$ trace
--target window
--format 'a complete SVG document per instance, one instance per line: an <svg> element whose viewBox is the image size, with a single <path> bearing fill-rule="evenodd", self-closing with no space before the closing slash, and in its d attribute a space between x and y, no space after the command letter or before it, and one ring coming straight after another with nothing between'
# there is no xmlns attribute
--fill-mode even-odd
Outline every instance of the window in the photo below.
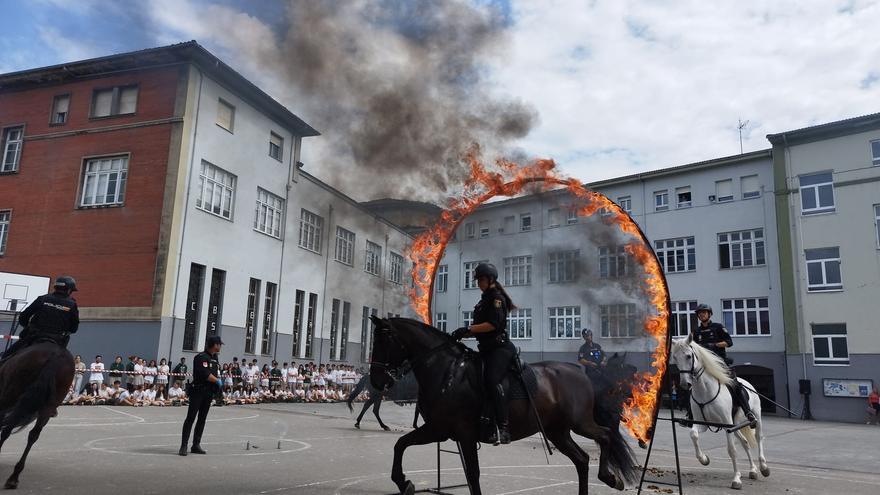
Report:
<svg viewBox="0 0 880 495"><path fill-rule="evenodd" d="M283 155L283 138L275 133L270 133L269 148L269 156L279 161L282 161Z"/></svg>
<svg viewBox="0 0 880 495"><path fill-rule="evenodd" d="M68 94L55 96L53 100L52 111L50 118L50 124L55 125L60 125L66 123L68 119L70 95Z"/></svg>
<svg viewBox="0 0 880 495"><path fill-rule="evenodd" d="M446 292L448 284L448 265L439 265L437 272L437 278L435 286L437 292Z"/></svg>
<svg viewBox="0 0 880 495"><path fill-rule="evenodd" d="M690 271L696 270L695 251L695 244L694 237L681 238L655 241L655 251L661 266L666 273L670 273Z"/></svg>
<svg viewBox="0 0 880 495"><path fill-rule="evenodd" d="M230 132L233 132L234 125L235 107L222 99L218 99L218 104L216 124L222 128Z"/></svg>
<svg viewBox="0 0 880 495"><path fill-rule="evenodd" d="M261 188L258 188L254 224L254 229L258 231L277 238L281 239L281 230L284 207L284 200L280 197L273 194Z"/></svg>
<svg viewBox="0 0 880 495"><path fill-rule="evenodd" d="M200 321L202 296L205 278L205 266L200 264L192 263L190 272L187 299L187 303L185 311L185 322L183 338L183 350L193 351L196 350L196 340L198 332L198 326Z"/></svg>
<svg viewBox="0 0 880 495"><path fill-rule="evenodd" d="M835 211L835 206L832 175L831 171L804 176L799 176L800 190L802 209L802 214L805 215Z"/></svg>
<svg viewBox="0 0 880 495"><path fill-rule="evenodd" d="M479 226L480 238L485 238L489 237L490 232L489 221L487 220L482 220L479 222Z"/></svg>
<svg viewBox="0 0 880 495"><path fill-rule="evenodd" d="M511 339L532 339L532 310L528 308L519 308L509 312L507 323L507 330Z"/></svg>
<svg viewBox="0 0 880 495"><path fill-rule="evenodd" d="M838 247L828 247L830 248L806 249L805 253L807 269L808 283L808 291L812 292L836 290L842 290L839 249Z"/></svg>
<svg viewBox="0 0 880 495"><path fill-rule="evenodd" d="M742 198L747 199L756 198L761 196L760 184L758 175L747 176L741 177L741 184Z"/></svg>
<svg viewBox="0 0 880 495"><path fill-rule="evenodd" d="M475 224L472 222L465 224L465 238L468 239L474 239L475 237Z"/></svg>
<svg viewBox="0 0 880 495"><path fill-rule="evenodd" d="M770 335L770 328L768 302L768 298L747 298L743 299L722 299L722 314L725 327L732 336L754 336L759 335L766 336Z"/></svg>
<svg viewBox="0 0 880 495"><path fill-rule="evenodd" d="M274 333L274 327L275 303L277 292L277 285L273 283L267 282L264 302L263 329L261 343L261 354L266 355L270 355L272 350L272 344Z"/></svg>
<svg viewBox="0 0 880 495"><path fill-rule="evenodd" d="M568 225L572 225L577 223L578 221L578 217L577 210L573 208L567 210L567 214L566 223Z"/></svg>
<svg viewBox="0 0 880 495"><path fill-rule="evenodd" d="M506 234L513 234L515 231L515 216L508 216L504 218L503 225L503 232Z"/></svg>
<svg viewBox="0 0 880 495"><path fill-rule="evenodd" d="M305 292L301 290L296 290L295 295L294 316L292 338L292 356L300 356L299 352L302 332L303 314L305 299Z"/></svg>
<svg viewBox="0 0 880 495"><path fill-rule="evenodd" d="M435 327L441 331L447 332L448 323L447 320L447 313L443 312L437 312L435 319Z"/></svg>
<svg viewBox="0 0 880 495"><path fill-rule="evenodd" d="M209 305L206 326L206 336L218 335L220 329L222 317L222 310L226 273L225 271L214 268L212 271L211 285L209 291Z"/></svg>
<svg viewBox="0 0 880 495"><path fill-rule="evenodd" d="M877 245L880 249L880 204L876 204L878 205L874 205L875 223L875 229L876 231L878 244Z"/></svg>
<svg viewBox="0 0 880 495"><path fill-rule="evenodd" d="M477 282L473 278L474 271L477 266L481 263L488 263L488 260L482 260L478 261L466 262L464 264L463 276L464 274L463 287L465 289L474 289L478 288Z"/></svg>
<svg viewBox="0 0 880 495"><path fill-rule="evenodd" d="M665 211L669 209L669 204L668 191L664 190L665 191L660 191L654 192L655 207L655 211Z"/></svg>
<svg viewBox="0 0 880 495"><path fill-rule="evenodd" d="M394 283L398 284L402 284L402 272L404 260L403 256L392 251L389 254L389 262L390 266L389 275L389 280Z"/></svg>
<svg viewBox="0 0 880 495"><path fill-rule="evenodd" d="M207 162L202 161L199 182L199 196L196 200L196 207L210 213L231 220L233 209L235 188L237 177Z"/></svg>
<svg viewBox="0 0 880 495"><path fill-rule="evenodd" d="M333 299L331 309L330 332L330 337L329 341L330 347L330 360L339 360L337 342L338 340L340 301L339 299Z"/></svg>
<svg viewBox="0 0 880 495"><path fill-rule="evenodd" d="M308 310L307 316L306 333L304 357L307 358L312 358L313 354L312 350L316 315L318 299L318 295L313 293L309 293Z"/></svg>
<svg viewBox="0 0 880 495"><path fill-rule="evenodd" d="M599 268L600 278L615 278L624 277L626 274L627 261L628 257L626 252L624 246L604 246L599 248Z"/></svg>
<svg viewBox="0 0 880 495"><path fill-rule="evenodd" d="M617 203L621 208L623 210L628 213L631 213L632 210L631 197L629 196L618 197Z"/></svg>
<svg viewBox="0 0 880 495"><path fill-rule="evenodd" d="M6 211L0 210L0 255L3 255L5 253L9 229L11 221L11 211L7 210Z"/></svg>
<svg viewBox="0 0 880 495"><path fill-rule="evenodd" d="M726 180L716 181L716 202L725 202L733 200L732 183L732 179L724 179Z"/></svg>
<svg viewBox="0 0 880 495"><path fill-rule="evenodd" d="M370 347L369 343L370 335L370 328L371 322L369 318L370 314L370 308L366 306L362 306L362 313L361 344L361 354L360 358L362 362L369 362L370 358L370 353L369 351Z"/></svg>
<svg viewBox="0 0 880 495"><path fill-rule="evenodd" d="M560 226L560 208L552 208L548 210L548 227L556 227Z"/></svg>
<svg viewBox="0 0 880 495"><path fill-rule="evenodd" d="M692 203L691 188L688 186L684 187L680 187L676 189L677 208L684 208L691 207Z"/></svg>
<svg viewBox="0 0 880 495"><path fill-rule="evenodd" d="M531 217L530 213L525 213L520 215L520 231L524 232L531 231L532 227Z"/></svg>
<svg viewBox="0 0 880 495"><path fill-rule="evenodd" d="M96 118L135 113L137 104L138 90L137 86L116 87L95 90L93 94L91 112L91 117Z"/></svg>
<svg viewBox="0 0 880 495"><path fill-rule="evenodd" d="M548 261L549 283L561 283L574 281L576 277L577 261L580 251L575 250L569 251L552 252L548 254Z"/></svg>
<svg viewBox="0 0 880 495"><path fill-rule="evenodd" d="M872 165L880 165L880 140L876 140L871 142L872 154Z"/></svg>
<svg viewBox="0 0 880 495"><path fill-rule="evenodd" d="M698 326L698 320L695 312L698 302L696 301L672 301L673 324L672 337L685 337L689 335L693 329Z"/></svg>
<svg viewBox="0 0 880 495"><path fill-rule="evenodd" d="M532 256L528 255L524 256L508 257L503 259L504 281L505 286L519 286L530 285L531 281L532 267Z"/></svg>
<svg viewBox="0 0 880 495"><path fill-rule="evenodd" d="M335 260L348 265L353 266L353 261L355 241L356 237L354 233L341 227L337 226L336 233L336 245Z"/></svg>
<svg viewBox="0 0 880 495"><path fill-rule="evenodd" d="M365 261L365 272L378 276L380 274L380 270L382 257L382 247L379 245L366 240Z"/></svg>
<svg viewBox="0 0 880 495"><path fill-rule="evenodd" d="M721 269L766 265L763 229L741 231L718 234L719 258Z"/></svg>
<svg viewBox="0 0 880 495"><path fill-rule="evenodd" d="M549 335L551 339L575 339L580 337L581 317L580 306L569 306L567 307L554 307L548 308L550 334Z"/></svg>
<svg viewBox="0 0 880 495"><path fill-rule="evenodd" d="M114 157L98 158L87 160L85 167L82 188L81 206L98 206L122 204L124 200L127 173L128 157Z"/></svg>
<svg viewBox="0 0 880 495"><path fill-rule="evenodd" d="M813 354L814 364L819 365L849 365L847 335L846 324L812 324L813 346Z"/></svg>
<svg viewBox="0 0 880 495"><path fill-rule="evenodd" d="M3 130L2 141L3 157L2 166L0 166L0 172L13 172L18 170L23 141L23 127L10 127Z"/></svg>
<svg viewBox="0 0 880 495"><path fill-rule="evenodd" d="M319 254L321 253L321 243L323 224L323 218L305 209L301 209L300 233L299 238L299 246Z"/></svg>
<svg viewBox="0 0 880 495"><path fill-rule="evenodd" d="M254 354L255 350L255 332L254 328L258 302L259 304L261 281L257 279L251 278L249 282L249 288L247 302L247 310L245 324L245 353Z"/></svg>
<svg viewBox="0 0 880 495"><path fill-rule="evenodd" d="M473 325L473 311L463 311L462 314L462 326L465 327L469 327L472 323Z"/></svg>
<svg viewBox="0 0 880 495"><path fill-rule="evenodd" d="M605 338L627 338L637 336L636 329L636 325L635 304L616 304L614 305L600 305L600 335Z"/></svg>
<svg viewBox="0 0 880 495"><path fill-rule="evenodd" d="M343 361L347 360L347 347L349 331L351 305L349 302L343 301L341 330L340 343L339 359Z"/></svg>

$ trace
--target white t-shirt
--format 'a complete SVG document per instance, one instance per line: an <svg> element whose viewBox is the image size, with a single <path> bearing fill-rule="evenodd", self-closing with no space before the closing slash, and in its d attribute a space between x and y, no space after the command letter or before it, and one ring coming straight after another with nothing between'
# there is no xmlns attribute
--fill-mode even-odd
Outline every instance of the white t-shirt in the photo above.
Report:
<svg viewBox="0 0 880 495"><path fill-rule="evenodd" d="M160 365L158 368L158 377L159 381L164 383L167 382L168 376L170 369L168 365Z"/></svg>
<svg viewBox="0 0 880 495"><path fill-rule="evenodd" d="M93 362L90 366L90 368L92 371L90 375L90 381L95 382L102 382L103 378L104 364L102 363Z"/></svg>
<svg viewBox="0 0 880 495"><path fill-rule="evenodd" d="M332 382L336 382L339 377L339 371L336 369L332 369L327 375L326 379Z"/></svg>
<svg viewBox="0 0 880 495"><path fill-rule="evenodd" d="M134 370L135 375L139 375L144 372L145 367L143 365L139 364L136 364L135 363L133 372Z"/></svg>
<svg viewBox="0 0 880 495"><path fill-rule="evenodd" d="M168 390L168 394L169 398L182 398L186 395L183 389L179 387L173 387Z"/></svg>
<svg viewBox="0 0 880 495"><path fill-rule="evenodd" d="M112 397L112 391L114 390L109 387L103 387L105 388L100 388L98 392L98 396L101 398L108 399Z"/></svg>
<svg viewBox="0 0 880 495"><path fill-rule="evenodd" d="M287 381L290 383L295 383L297 380L298 371L296 367L290 367L287 371Z"/></svg>
<svg viewBox="0 0 880 495"><path fill-rule="evenodd" d="M144 399L144 391L142 390L135 390L132 396L135 400L140 401Z"/></svg>
<svg viewBox="0 0 880 495"><path fill-rule="evenodd" d="M127 390L123 388L116 399L117 404L118 403L122 402L130 397L131 394Z"/></svg>
<svg viewBox="0 0 880 495"><path fill-rule="evenodd" d="M156 392L153 390L145 390L143 394L143 400L147 400L151 401L155 400L156 396Z"/></svg>
<svg viewBox="0 0 880 495"><path fill-rule="evenodd" d="M151 384L154 382L156 375L157 371L156 367L147 366L143 368L145 374L144 379L146 383Z"/></svg>

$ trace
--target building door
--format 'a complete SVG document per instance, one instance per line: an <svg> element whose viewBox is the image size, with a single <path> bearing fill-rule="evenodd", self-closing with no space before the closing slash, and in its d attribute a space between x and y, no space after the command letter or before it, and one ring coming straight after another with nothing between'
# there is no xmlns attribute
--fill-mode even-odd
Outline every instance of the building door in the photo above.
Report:
<svg viewBox="0 0 880 495"><path fill-rule="evenodd" d="M757 392L775 401L776 401L775 392L774 374L772 369L760 366L752 365L733 366L737 376L751 383ZM776 406L761 396L761 407L763 412L776 413Z"/></svg>

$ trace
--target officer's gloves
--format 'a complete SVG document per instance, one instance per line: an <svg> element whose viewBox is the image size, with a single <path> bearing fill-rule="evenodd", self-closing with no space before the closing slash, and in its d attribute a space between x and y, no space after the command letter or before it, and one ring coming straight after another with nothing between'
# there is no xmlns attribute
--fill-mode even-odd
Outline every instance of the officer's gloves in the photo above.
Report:
<svg viewBox="0 0 880 495"><path fill-rule="evenodd" d="M466 337L470 332L470 330L466 327L460 327L451 333L451 337L455 340L458 341Z"/></svg>

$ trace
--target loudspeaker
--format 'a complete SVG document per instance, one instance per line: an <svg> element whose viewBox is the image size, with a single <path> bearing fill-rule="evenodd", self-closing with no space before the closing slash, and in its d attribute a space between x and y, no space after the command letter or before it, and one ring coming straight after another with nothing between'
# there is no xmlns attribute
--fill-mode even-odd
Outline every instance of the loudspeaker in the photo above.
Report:
<svg viewBox="0 0 880 495"><path fill-rule="evenodd" d="M807 379L800 379L799 382L799 393L802 395L810 395L811 391L811 380Z"/></svg>

